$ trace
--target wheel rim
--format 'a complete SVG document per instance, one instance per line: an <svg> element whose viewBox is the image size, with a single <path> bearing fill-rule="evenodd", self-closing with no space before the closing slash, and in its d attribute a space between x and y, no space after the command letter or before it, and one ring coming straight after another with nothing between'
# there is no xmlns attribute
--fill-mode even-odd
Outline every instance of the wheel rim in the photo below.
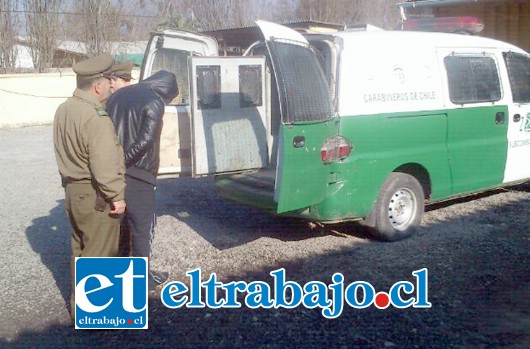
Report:
<svg viewBox="0 0 530 349"><path fill-rule="evenodd" d="M417 201L415 196L413 192L406 188L402 188L395 192L392 196L389 203L388 212L388 216L390 223L394 229L401 231L407 229L410 225L414 218L417 208Z"/></svg>

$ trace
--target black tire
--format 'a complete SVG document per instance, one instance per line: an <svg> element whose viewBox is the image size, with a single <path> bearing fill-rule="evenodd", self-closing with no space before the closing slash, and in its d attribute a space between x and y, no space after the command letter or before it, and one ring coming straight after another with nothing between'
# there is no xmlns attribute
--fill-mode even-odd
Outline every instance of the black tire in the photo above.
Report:
<svg viewBox="0 0 530 349"><path fill-rule="evenodd" d="M422 186L415 177L407 174L394 172L390 175L384 183L372 211L363 223L368 226L370 234L379 240L390 241L398 241L410 237L421 223L424 212L424 194Z"/></svg>

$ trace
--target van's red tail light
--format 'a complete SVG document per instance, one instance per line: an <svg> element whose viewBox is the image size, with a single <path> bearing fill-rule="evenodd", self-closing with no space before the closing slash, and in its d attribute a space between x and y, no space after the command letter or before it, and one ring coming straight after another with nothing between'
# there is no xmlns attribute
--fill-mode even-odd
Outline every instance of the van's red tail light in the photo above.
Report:
<svg viewBox="0 0 530 349"><path fill-rule="evenodd" d="M345 138L341 136L333 136L325 141L322 147L320 152L322 161L325 163L330 163L338 160L342 160L348 156L353 148L352 144Z"/></svg>

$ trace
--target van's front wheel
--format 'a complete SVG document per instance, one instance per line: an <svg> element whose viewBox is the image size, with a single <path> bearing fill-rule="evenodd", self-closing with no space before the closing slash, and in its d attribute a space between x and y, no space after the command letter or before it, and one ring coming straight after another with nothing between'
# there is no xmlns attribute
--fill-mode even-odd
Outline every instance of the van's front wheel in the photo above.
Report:
<svg viewBox="0 0 530 349"><path fill-rule="evenodd" d="M408 237L412 235L416 227L420 225L424 211L424 193L422 187L416 178L410 175L402 173L392 173L384 183L374 207L372 211L365 221L365 224L371 228L370 231L373 236L379 239L389 241L397 241Z"/></svg>

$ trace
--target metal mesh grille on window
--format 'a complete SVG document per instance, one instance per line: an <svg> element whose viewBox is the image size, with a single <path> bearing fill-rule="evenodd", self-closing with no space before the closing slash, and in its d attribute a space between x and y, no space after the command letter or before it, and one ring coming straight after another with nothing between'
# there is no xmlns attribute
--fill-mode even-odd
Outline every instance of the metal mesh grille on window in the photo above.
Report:
<svg viewBox="0 0 530 349"><path fill-rule="evenodd" d="M282 111L282 121L285 123L302 123L329 120L333 115L329 86L323 73L316 55L308 46L302 46L298 44L292 44L284 42L274 41L270 44L280 95Z"/></svg>
<svg viewBox="0 0 530 349"><path fill-rule="evenodd" d="M173 49L161 48L155 52L155 54L151 71L151 75L161 70L166 70L172 72L176 75L178 90L178 94L170 104L175 104L180 105L189 103L188 76L188 71L187 60L190 52Z"/></svg>
<svg viewBox="0 0 530 349"><path fill-rule="evenodd" d="M247 107L254 107L263 105L262 96L262 70L261 66L257 65L243 65L239 67L239 91L240 107L244 108Z"/></svg>
<svg viewBox="0 0 530 349"><path fill-rule="evenodd" d="M512 91L513 99L514 103L530 103L530 56L512 52L510 52L505 54L505 58L507 65L509 78Z"/></svg>
<svg viewBox="0 0 530 349"><path fill-rule="evenodd" d="M197 86L198 108L201 109L214 109L221 108L221 80L220 73L221 71L220 66L197 66L196 71Z"/></svg>

